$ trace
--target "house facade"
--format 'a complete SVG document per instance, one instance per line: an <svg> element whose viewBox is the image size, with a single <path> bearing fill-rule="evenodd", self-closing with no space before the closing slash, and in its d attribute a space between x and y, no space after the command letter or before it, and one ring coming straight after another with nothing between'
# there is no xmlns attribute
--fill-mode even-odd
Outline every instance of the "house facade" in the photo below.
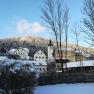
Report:
<svg viewBox="0 0 94 94"><path fill-rule="evenodd" d="M67 48L67 53L65 49L62 49L62 58L65 59L69 59L70 62L80 61L84 61L85 59L85 54L84 56L81 52L80 54L79 52L74 50L70 48ZM59 58L59 55L57 51L56 50L56 55L55 53L56 58Z"/></svg>
<svg viewBox="0 0 94 94"><path fill-rule="evenodd" d="M47 71L47 63L46 56L43 51L40 50L38 51L34 54L34 61L32 61L36 68L40 75L41 74L48 72Z"/></svg>
<svg viewBox="0 0 94 94"><path fill-rule="evenodd" d="M36 68L36 69L39 74L46 73L47 73L47 62L45 61L32 61L32 63Z"/></svg>
<svg viewBox="0 0 94 94"><path fill-rule="evenodd" d="M29 60L29 55L28 57L29 50L26 48L19 47L18 49L12 49L8 52L13 55L17 55L20 56L20 59L25 60Z"/></svg>
<svg viewBox="0 0 94 94"><path fill-rule="evenodd" d="M34 54L34 61L46 61L46 56L43 51L40 50L38 51Z"/></svg>
<svg viewBox="0 0 94 94"><path fill-rule="evenodd" d="M65 48L63 51L63 58L66 58L70 60L68 61L72 61L70 62L75 61L75 51L74 53L73 49L69 48L67 48L67 53Z"/></svg>
<svg viewBox="0 0 94 94"><path fill-rule="evenodd" d="M29 55L28 57L29 51L27 48L23 48L21 47L17 49L12 49L8 52L12 55L16 55L20 56L20 59L23 60L28 60L28 63L30 61L31 63L32 64L33 64L39 74L44 73L48 72L47 71L47 67L46 56L43 51L40 50L38 51L34 54L33 55L33 60L30 60L29 59Z"/></svg>

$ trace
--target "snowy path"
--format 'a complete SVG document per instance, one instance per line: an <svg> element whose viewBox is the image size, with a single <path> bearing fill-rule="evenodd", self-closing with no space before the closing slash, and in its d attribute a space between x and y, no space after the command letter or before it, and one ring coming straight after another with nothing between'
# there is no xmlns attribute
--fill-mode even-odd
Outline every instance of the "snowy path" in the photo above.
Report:
<svg viewBox="0 0 94 94"><path fill-rule="evenodd" d="M62 84L54 85L40 86L35 89L34 94L94 94L94 83L88 83L84 84Z"/></svg>

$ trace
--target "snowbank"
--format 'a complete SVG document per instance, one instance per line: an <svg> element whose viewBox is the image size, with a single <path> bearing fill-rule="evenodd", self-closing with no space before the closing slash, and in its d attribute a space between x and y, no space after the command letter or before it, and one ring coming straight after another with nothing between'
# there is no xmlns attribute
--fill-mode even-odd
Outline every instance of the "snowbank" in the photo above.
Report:
<svg viewBox="0 0 94 94"><path fill-rule="evenodd" d="M83 61L79 62L81 61L73 62L66 63L68 64L63 66L65 67L64 68L66 68L67 65L67 69L68 68L72 67L76 67L87 66L94 66L94 60L90 60L88 61Z"/></svg>
<svg viewBox="0 0 94 94"><path fill-rule="evenodd" d="M85 84L64 84L52 85L44 86L40 86L35 89L34 94L94 94L94 83L87 83Z"/></svg>

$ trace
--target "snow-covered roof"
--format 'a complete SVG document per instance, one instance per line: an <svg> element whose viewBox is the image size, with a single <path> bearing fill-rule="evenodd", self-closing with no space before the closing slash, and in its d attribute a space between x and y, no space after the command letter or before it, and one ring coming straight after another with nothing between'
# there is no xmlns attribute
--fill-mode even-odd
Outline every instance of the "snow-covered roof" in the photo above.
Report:
<svg viewBox="0 0 94 94"><path fill-rule="evenodd" d="M29 53L29 49L28 48L24 48L20 47L17 49L23 49L28 53ZM11 54L15 52L14 51L18 50L16 49L13 49L9 50L10 55Z"/></svg>
<svg viewBox="0 0 94 94"><path fill-rule="evenodd" d="M36 55L36 54L41 52L42 53L45 55L45 54L42 50L38 50L34 55Z"/></svg>
<svg viewBox="0 0 94 94"><path fill-rule="evenodd" d="M90 57L92 55L90 53L82 52L82 55L86 57Z"/></svg>
<svg viewBox="0 0 94 94"><path fill-rule="evenodd" d="M20 47L17 49L22 49L26 51L28 53L29 53L29 49L27 48Z"/></svg>
<svg viewBox="0 0 94 94"><path fill-rule="evenodd" d="M13 52L17 49L13 49L9 50L9 53L15 53Z"/></svg>
<svg viewBox="0 0 94 94"><path fill-rule="evenodd" d="M35 54L40 52L44 53L42 50L38 50Z"/></svg>
<svg viewBox="0 0 94 94"><path fill-rule="evenodd" d="M64 64L64 68L66 68L67 65L67 68L75 67L88 66L94 66L94 60L90 60L88 61L83 61L79 62L81 61L74 62L70 62L66 64Z"/></svg>
<svg viewBox="0 0 94 94"><path fill-rule="evenodd" d="M67 51L75 51L71 48L67 48ZM64 47L60 50L66 51L66 48Z"/></svg>
<svg viewBox="0 0 94 94"><path fill-rule="evenodd" d="M32 61L33 64L39 66L39 65L43 66L47 66L47 62L45 61Z"/></svg>
<svg viewBox="0 0 94 94"><path fill-rule="evenodd" d="M29 49L27 48L23 48L25 51L29 53Z"/></svg>

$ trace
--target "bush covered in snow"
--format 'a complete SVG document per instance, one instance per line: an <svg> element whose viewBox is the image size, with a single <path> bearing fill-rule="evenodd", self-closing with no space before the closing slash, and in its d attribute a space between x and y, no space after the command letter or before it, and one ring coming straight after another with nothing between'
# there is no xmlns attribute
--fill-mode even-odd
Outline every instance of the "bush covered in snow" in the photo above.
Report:
<svg viewBox="0 0 94 94"><path fill-rule="evenodd" d="M22 61L12 60L8 60L0 62L0 89L2 90L7 94L32 94L33 92L34 87L36 83L36 72L34 66L29 62Z"/></svg>

